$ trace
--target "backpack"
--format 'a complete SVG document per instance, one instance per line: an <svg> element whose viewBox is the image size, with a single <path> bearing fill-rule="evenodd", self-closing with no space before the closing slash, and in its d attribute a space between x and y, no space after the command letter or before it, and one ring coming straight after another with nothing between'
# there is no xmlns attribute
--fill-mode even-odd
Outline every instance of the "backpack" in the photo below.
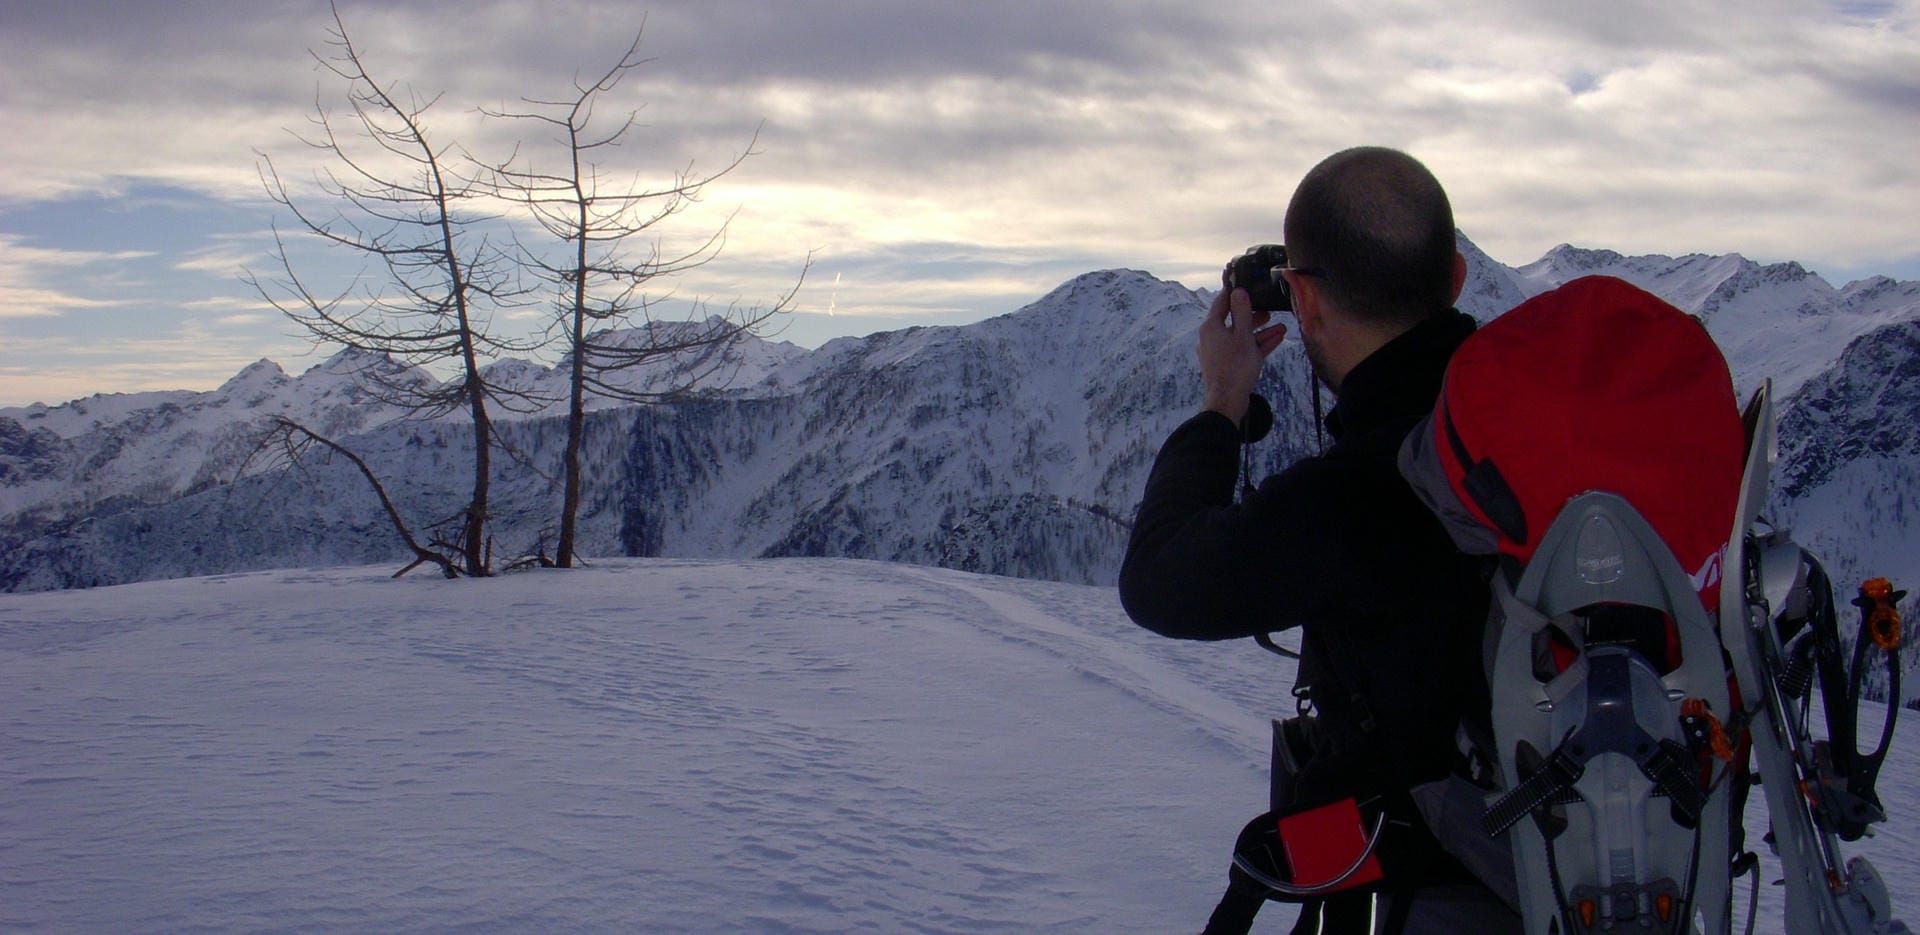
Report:
<svg viewBox="0 0 1920 935"><path fill-rule="evenodd" d="M1458 822L1459 807L1422 809L1441 843L1517 903L1530 933L1727 931L1732 927L1731 880L1737 865L1751 872L1736 807L1746 798L1748 742L1759 752L1783 863L1787 865L1790 930L1905 931L1888 916L1884 888L1863 861L1835 869L1837 850L1826 848L1824 869L1809 866L1833 832L1789 805L1818 765L1799 754L1780 688L1787 663L1760 587L1760 551L1753 534L1771 457L1771 407L1765 388L1743 415L1724 358L1697 320L1622 279L1580 278L1529 300L1479 329L1454 355L1433 413L1410 434L1399 455L1402 473L1465 552L1496 557L1492 603L1482 648L1492 707L1484 720L1462 725L1463 747L1494 767L1481 780L1479 822ZM1850 902L1816 882L1827 871L1854 884ZM1489 842L1503 842L1510 866L1489 867ZM1459 802L1458 777L1430 800ZM1813 561L1794 546L1791 561Z"/></svg>

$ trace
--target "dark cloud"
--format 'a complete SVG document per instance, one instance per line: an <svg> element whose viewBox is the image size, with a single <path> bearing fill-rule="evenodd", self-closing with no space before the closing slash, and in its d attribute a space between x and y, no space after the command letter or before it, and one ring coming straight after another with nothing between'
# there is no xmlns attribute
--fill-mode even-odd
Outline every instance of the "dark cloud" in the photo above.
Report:
<svg viewBox="0 0 1920 935"><path fill-rule="evenodd" d="M1241 27L1192 3L1115 4L1104 0L1059 0L1042 5L1002 0L927 5L868 0L770 4L760 0L666 0L642 6L625 2L478 3L432 0L393 4L347 1L338 6L350 33L382 72L425 88L471 97L521 93L604 67L645 24L644 50L677 81L729 88L794 81L871 88L962 75L1012 82L1076 82L1101 73L1159 76L1178 69L1178 57L1234 45L1237 31L1259 36L1254 23ZM109 0L63 0L59 3L0 5L0 28L16 61L46 63L51 49L72 63L48 79L142 94L158 89L126 80L139 75L181 85L186 94L218 86L224 97L252 85L276 88L287 83L286 73L305 73L304 50L325 51L332 20L327 3L308 1L128 3Z"/></svg>
<svg viewBox="0 0 1920 935"><path fill-rule="evenodd" d="M305 48L319 38L326 7L309 2L274 0L238 5L223 2L118 3L105 0L0 5L0 76L27 101L107 104L132 101L171 105L276 105L290 94L311 93L310 63Z"/></svg>
<svg viewBox="0 0 1920 935"><path fill-rule="evenodd" d="M1712 0L1612 0L1606 3L1529 3L1525 1L1495 4L1496 13L1480 10L1489 28L1508 33L1538 33L1562 37L1585 47L1595 47L1642 56L1710 44L1729 27L1723 12L1716 11Z"/></svg>
<svg viewBox="0 0 1920 935"><path fill-rule="evenodd" d="M1830 88L1834 99L1855 102L1874 119L1882 122L1887 130L1901 130L1911 134L1920 124L1920 59L1865 61L1809 57L1796 71Z"/></svg>
<svg viewBox="0 0 1920 935"><path fill-rule="evenodd" d="M1169 3L1114 4L1100 0L1059 0L1040 5L1020 0L976 0L964 3L916 4L871 0L770 4L760 0L673 0L646 6L648 45L681 80L729 84L798 81L865 86L910 83L932 76L970 75L1012 81L1046 79L1075 73L1063 63L1126 71L1163 70L1168 50L1193 46L1224 36L1226 26L1195 4ZM573 7L583 19L602 23L633 18L629 4L582 4Z"/></svg>

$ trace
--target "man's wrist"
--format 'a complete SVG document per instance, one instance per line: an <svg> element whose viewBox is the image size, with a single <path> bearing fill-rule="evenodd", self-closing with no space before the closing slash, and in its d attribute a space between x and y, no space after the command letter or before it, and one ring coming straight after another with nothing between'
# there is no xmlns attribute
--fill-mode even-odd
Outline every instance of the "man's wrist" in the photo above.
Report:
<svg viewBox="0 0 1920 935"><path fill-rule="evenodd" d="M1249 405L1249 397L1245 395L1235 397L1224 394L1209 394L1205 397L1202 410L1216 412L1228 418L1235 426L1239 426L1243 420Z"/></svg>

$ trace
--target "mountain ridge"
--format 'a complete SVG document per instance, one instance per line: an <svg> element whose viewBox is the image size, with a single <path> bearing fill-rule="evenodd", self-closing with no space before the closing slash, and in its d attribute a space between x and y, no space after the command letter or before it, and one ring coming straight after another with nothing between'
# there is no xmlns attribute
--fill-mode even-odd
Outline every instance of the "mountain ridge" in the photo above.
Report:
<svg viewBox="0 0 1920 935"><path fill-rule="evenodd" d="M678 403L624 407L602 402L589 417L588 494L581 530L587 553L711 557L842 555L1087 583L1112 581L1135 502L1160 441L1199 405L1191 334L1212 295L1136 270L1109 269L1078 275L1017 310L970 325L919 327L831 341L814 351L752 338L731 349L710 380ZM409 515L438 519L464 503L455 468L471 446L458 421L409 421L359 388L353 371L392 362L345 350L292 377L271 360L253 362L213 392L97 396L60 405L0 409L0 587L20 591L307 563L353 563L398 556L398 547L359 477L340 465L316 465L305 477L239 473L253 425L272 414L298 418L348 441L380 471ZM1910 364L1902 355L1847 354L1871 333L1920 319L1920 284L1872 277L1839 290L1795 263L1761 265L1737 256L1636 257L1563 245L1524 268L1498 264L1462 236L1470 273L1460 306L1481 321L1568 279L1602 272L1634 280L1701 318L1725 350L1742 392L1774 376L1784 425L1803 435L1784 449L1778 509L1839 530L1847 524L1818 504L1855 495L1834 486L1856 460L1873 454L1838 437L1877 417L1920 421L1920 413L1873 412L1886 397L1832 391L1823 379L1843 367L1855 382L1889 378ZM561 424L551 409L502 416L502 433L529 463L504 459L494 488L500 551L533 550L555 520ZM1252 451L1256 471L1273 471L1311 452L1313 433L1305 356L1291 336L1271 358L1261 387L1278 411L1273 439ZM543 388L564 366L496 362L519 385ZM1815 452L1844 452L1852 459L1814 471ZM1845 409L1844 419L1793 415L1816 406ZM1854 572L1854 557L1840 555L1835 570Z"/></svg>

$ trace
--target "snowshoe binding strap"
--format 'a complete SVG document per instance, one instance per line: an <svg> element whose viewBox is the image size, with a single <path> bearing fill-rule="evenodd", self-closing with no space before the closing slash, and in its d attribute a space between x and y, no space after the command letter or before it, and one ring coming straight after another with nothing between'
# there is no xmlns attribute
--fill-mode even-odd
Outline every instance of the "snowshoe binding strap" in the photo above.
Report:
<svg viewBox="0 0 1920 935"><path fill-rule="evenodd" d="M1692 768L1698 759L1685 747L1670 740L1653 738L1634 718L1632 665L1648 668L1644 660L1623 647L1594 647L1588 653L1587 714L1580 728L1550 754L1541 768L1483 813L1483 828L1496 837L1535 809L1551 804L1573 789L1591 760L1604 753L1618 753L1632 760L1660 793L1671 799L1676 817L1687 827L1696 826L1707 798ZM1648 671L1647 676L1655 686L1659 680Z"/></svg>

